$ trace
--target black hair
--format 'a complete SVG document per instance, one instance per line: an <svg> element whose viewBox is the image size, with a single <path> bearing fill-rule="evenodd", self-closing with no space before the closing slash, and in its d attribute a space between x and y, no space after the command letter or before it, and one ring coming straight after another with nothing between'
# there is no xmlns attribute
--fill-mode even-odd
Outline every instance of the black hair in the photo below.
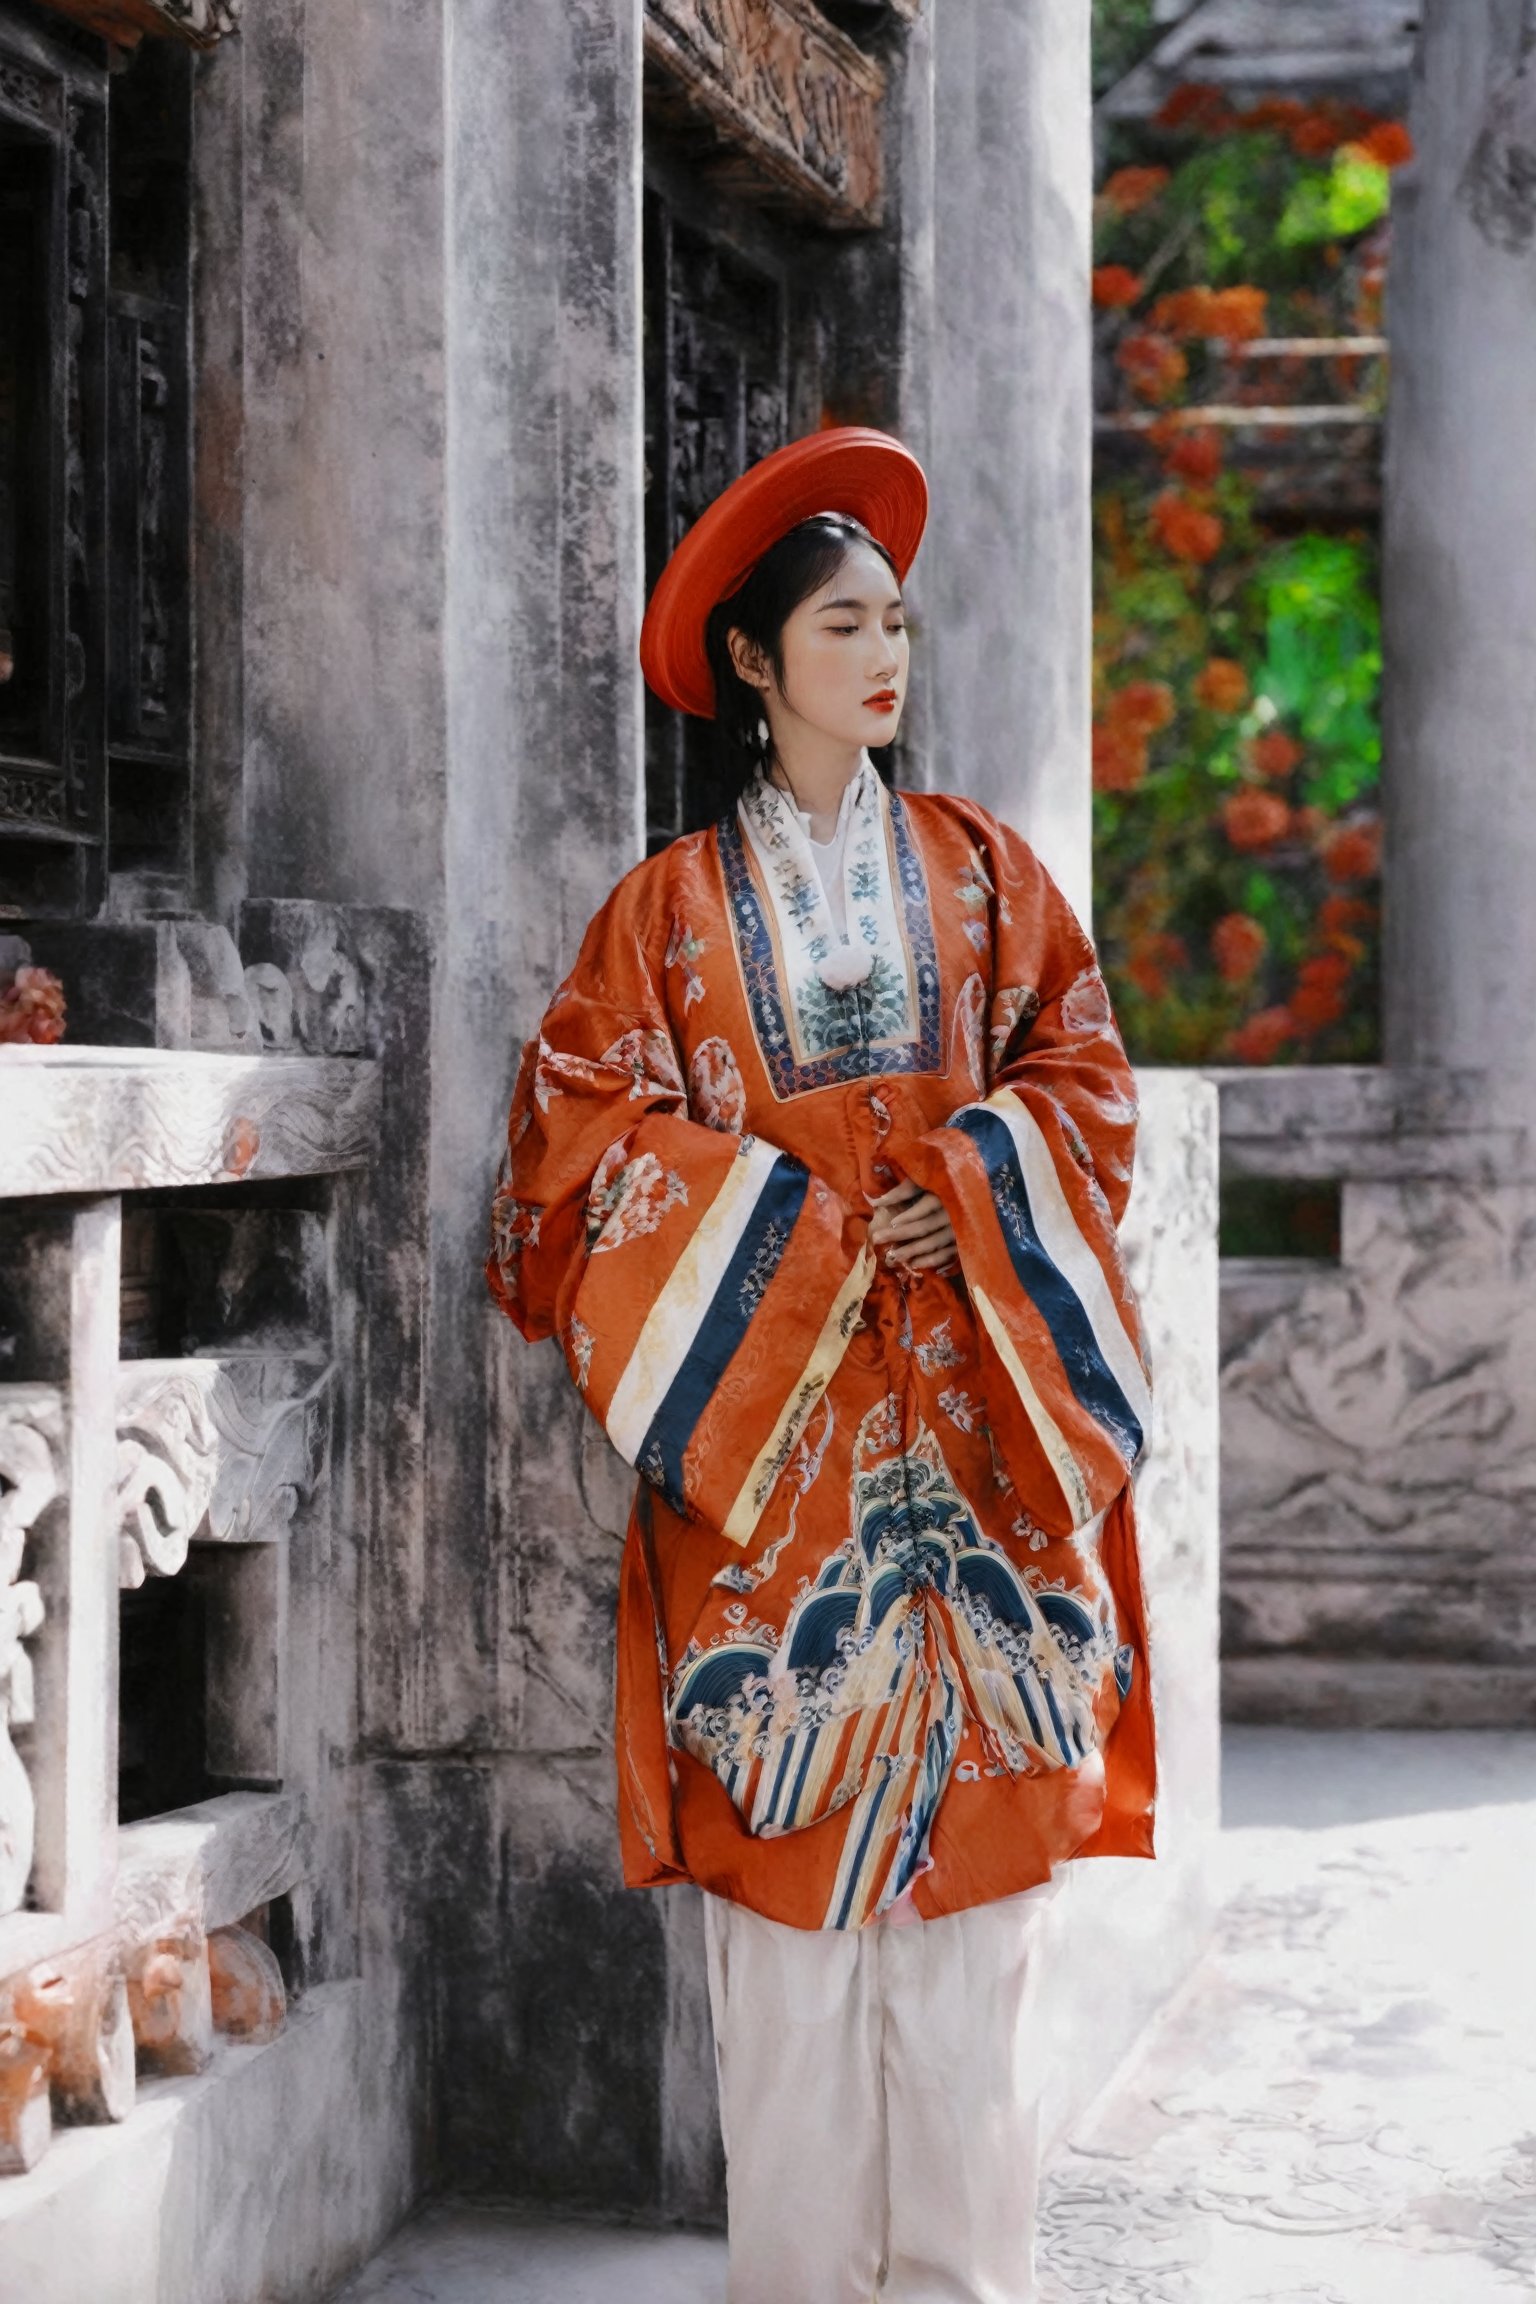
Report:
<svg viewBox="0 0 1536 2304"><path fill-rule="evenodd" d="M783 630L792 612L831 581L852 547L861 543L872 547L900 581L894 560L885 546L851 515L827 512L806 518L768 549L736 591L715 605L707 621L705 640L716 700L714 728L720 766L727 776L746 781L769 766L772 752L759 733L766 720L762 695L737 674L728 643L728 633L737 628L764 654L780 684L783 677Z"/></svg>

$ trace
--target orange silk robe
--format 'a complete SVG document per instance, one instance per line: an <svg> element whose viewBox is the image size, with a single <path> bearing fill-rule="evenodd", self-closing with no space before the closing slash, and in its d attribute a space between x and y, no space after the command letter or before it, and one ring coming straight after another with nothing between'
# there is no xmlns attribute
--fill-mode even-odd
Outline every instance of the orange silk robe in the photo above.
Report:
<svg viewBox="0 0 1536 2304"><path fill-rule="evenodd" d="M618 1632L617 1763L625 1878L640 1886L683 1878L801 1928L861 1926L904 1897L926 1918L1024 1890L1074 1854L1152 1854L1155 1743L1129 1476L1149 1426L1145 1344L1115 1235L1129 1190L1136 1111L1133 1082L1088 939L1026 842L966 799L886 792L867 765L857 786L844 865L849 945L822 977L836 933L799 818L772 788L757 785L732 816L635 867L601 909L518 1074L488 1273L494 1295L528 1339L557 1335L588 1406L641 1478L623 1559ZM870 1251L870 1201L903 1175L941 1197L959 1239L959 1274L901 1276ZM849 948L868 974L844 989Z"/></svg>

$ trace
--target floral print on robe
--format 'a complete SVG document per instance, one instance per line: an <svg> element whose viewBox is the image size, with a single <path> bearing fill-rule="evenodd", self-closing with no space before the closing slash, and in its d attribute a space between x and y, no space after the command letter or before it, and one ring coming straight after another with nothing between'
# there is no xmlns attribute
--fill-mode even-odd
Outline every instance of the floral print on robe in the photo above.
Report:
<svg viewBox="0 0 1536 2304"><path fill-rule="evenodd" d="M1072 1855L1152 1853L1153 1726L1130 1482L1150 1425L1146 1350L1115 1233L1129 1192L1136 1112L1133 1082L1088 938L1027 844L968 800L887 792L865 763L843 854L849 942L841 947L801 822L782 794L758 783L728 818L636 867L599 912L519 1071L487 1274L494 1294L527 1338L557 1337L587 1405L640 1479L621 1576L617 1738L625 1877L640 1885L686 1877L781 1921L808 1928L862 1926L903 1897L929 1917L1026 1889ZM940 1196L960 1244L957 1271L903 1275L870 1248L872 1200L903 1176Z"/></svg>

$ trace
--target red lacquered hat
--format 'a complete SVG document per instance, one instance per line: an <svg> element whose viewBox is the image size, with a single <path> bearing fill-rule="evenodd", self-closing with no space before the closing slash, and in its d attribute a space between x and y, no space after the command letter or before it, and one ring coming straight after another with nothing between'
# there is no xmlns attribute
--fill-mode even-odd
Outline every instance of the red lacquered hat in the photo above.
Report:
<svg viewBox="0 0 1536 2304"><path fill-rule="evenodd" d="M733 594L767 550L802 521L824 511L856 518L889 552L903 581L916 553L926 521L928 494L924 472L912 453L891 436L867 427L843 427L816 432L768 455L725 490L681 540L660 577L647 610L640 641L641 666L648 684L666 703L700 718L713 718L716 698L705 646L706 621L717 603Z"/></svg>

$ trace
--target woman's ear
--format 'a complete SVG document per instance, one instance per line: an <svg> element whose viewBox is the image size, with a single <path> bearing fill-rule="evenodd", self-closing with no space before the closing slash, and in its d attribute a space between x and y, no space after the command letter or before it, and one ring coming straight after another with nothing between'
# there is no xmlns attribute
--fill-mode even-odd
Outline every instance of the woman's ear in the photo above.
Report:
<svg viewBox="0 0 1536 2304"><path fill-rule="evenodd" d="M769 683L767 663L762 649L739 628L732 627L727 634L727 644L733 666L739 678L749 686L765 690Z"/></svg>

